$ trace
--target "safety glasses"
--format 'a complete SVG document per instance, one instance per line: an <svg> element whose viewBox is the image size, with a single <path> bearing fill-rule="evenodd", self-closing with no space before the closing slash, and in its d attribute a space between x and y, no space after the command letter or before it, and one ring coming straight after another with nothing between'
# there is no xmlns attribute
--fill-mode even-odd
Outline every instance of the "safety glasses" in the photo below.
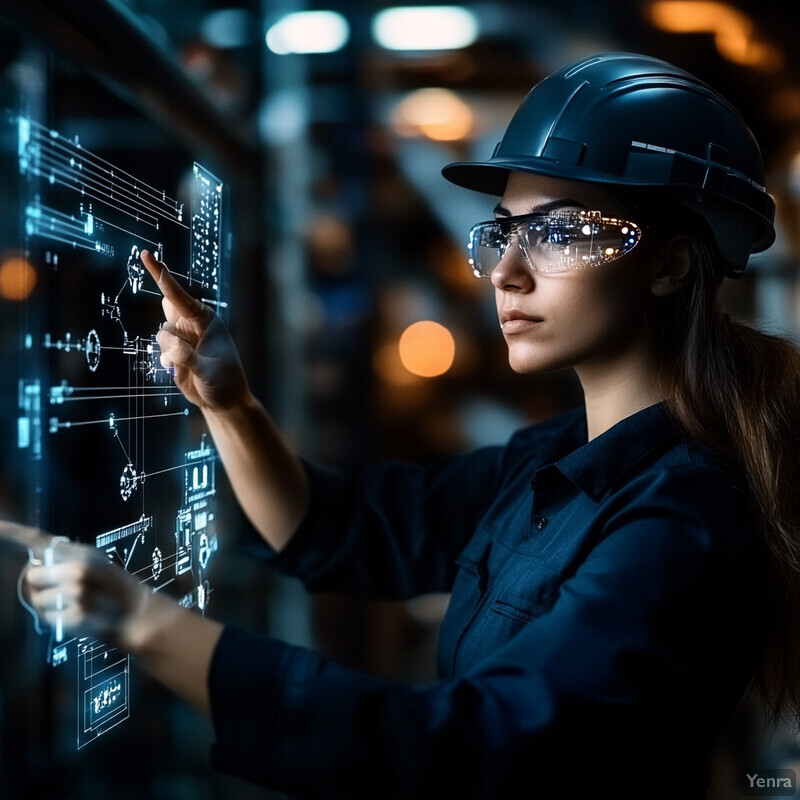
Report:
<svg viewBox="0 0 800 800"><path fill-rule="evenodd" d="M641 239L641 228L632 222L604 216L599 210L560 210L547 213L516 216L478 223L470 230L469 245L470 264L477 277L490 277L515 237L529 268L536 273L556 273L598 266L614 260L630 252Z"/></svg>

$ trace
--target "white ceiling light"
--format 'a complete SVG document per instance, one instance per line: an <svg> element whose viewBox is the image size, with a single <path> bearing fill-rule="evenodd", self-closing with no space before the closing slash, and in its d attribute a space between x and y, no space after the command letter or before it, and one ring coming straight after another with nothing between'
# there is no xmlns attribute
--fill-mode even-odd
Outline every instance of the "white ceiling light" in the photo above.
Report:
<svg viewBox="0 0 800 800"><path fill-rule="evenodd" d="M373 18L372 29L373 37L379 45L387 49L399 51L447 50L463 48L472 44L478 37L478 24L475 15L467 9L459 6L438 6L416 7L392 7L380 12Z"/></svg>
<svg viewBox="0 0 800 800"><path fill-rule="evenodd" d="M282 17L269 28L266 35L266 44L271 51L279 55L297 54L331 53L342 49L349 40L349 26L344 16L332 11L305 11L291 13Z"/></svg>

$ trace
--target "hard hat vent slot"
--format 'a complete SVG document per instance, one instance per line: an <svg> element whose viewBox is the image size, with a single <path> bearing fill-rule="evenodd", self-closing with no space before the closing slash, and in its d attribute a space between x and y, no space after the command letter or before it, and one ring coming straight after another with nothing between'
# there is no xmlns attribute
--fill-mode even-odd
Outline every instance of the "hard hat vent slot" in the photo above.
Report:
<svg viewBox="0 0 800 800"><path fill-rule="evenodd" d="M542 157L552 160L577 165L582 164L586 150L586 146L584 143L551 136L547 141L541 153Z"/></svg>

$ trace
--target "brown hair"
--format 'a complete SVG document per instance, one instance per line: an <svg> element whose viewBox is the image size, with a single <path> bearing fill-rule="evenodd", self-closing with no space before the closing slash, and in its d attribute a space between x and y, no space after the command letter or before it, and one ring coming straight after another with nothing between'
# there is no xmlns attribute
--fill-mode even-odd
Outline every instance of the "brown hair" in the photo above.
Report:
<svg viewBox="0 0 800 800"><path fill-rule="evenodd" d="M692 243L693 275L685 287L662 301L655 319L664 353L664 389L671 412L690 437L734 460L746 475L758 515L766 551L774 617L755 684L765 700L771 718L786 717L800 724L800 497L800 351L789 339L770 334L730 318L721 305L718 294L725 267L704 222L682 215Z"/></svg>

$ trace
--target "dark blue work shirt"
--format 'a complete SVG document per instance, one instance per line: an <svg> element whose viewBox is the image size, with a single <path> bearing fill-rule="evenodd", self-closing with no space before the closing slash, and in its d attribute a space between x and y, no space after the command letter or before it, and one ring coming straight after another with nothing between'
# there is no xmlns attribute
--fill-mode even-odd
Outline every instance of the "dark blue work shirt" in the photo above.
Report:
<svg viewBox="0 0 800 800"><path fill-rule="evenodd" d="M355 592L375 597L404 598L430 591L453 591L438 642L439 681L426 687L405 686L343 667L310 651L227 627L215 653L209 678L218 767L301 798L663 798L691 800L705 796L709 751L749 681L765 630L766 592L761 553L748 492L739 472L722 458L680 435L662 406L653 406L629 417L588 443L583 408L517 433L505 447L491 447L424 466L385 463L356 480L308 466L313 503L301 529L272 563L315 589Z"/></svg>

